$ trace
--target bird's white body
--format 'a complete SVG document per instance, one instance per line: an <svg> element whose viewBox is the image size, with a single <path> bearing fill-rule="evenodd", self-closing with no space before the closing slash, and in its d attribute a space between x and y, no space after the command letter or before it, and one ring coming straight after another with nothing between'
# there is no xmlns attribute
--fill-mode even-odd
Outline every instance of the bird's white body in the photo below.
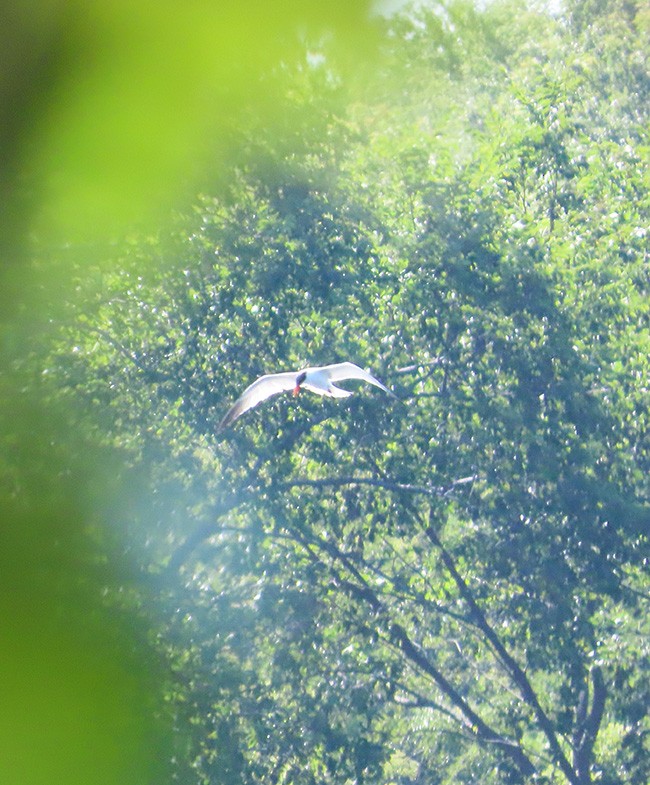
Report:
<svg viewBox="0 0 650 785"><path fill-rule="evenodd" d="M351 396L352 392L336 387L332 382L348 379L359 379L375 385L389 394L394 395L390 390L369 373L353 363L345 362L321 367L311 367L296 371L265 375L259 378L249 386L226 414L219 425L220 430L233 423L239 416L273 395L290 390L296 395L302 387L319 395L341 398Z"/></svg>
<svg viewBox="0 0 650 785"><path fill-rule="evenodd" d="M306 375L304 380L300 386L317 394L333 397L347 397L353 394L351 392L337 387L332 384L332 379L338 380L328 372L328 367L321 368L320 367L309 368L304 371ZM343 378L354 378L348 376Z"/></svg>

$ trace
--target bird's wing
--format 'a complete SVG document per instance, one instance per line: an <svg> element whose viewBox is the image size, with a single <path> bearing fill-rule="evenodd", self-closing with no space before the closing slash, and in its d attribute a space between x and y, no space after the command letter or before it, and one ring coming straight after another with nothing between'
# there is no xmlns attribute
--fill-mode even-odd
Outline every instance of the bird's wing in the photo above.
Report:
<svg viewBox="0 0 650 785"><path fill-rule="evenodd" d="M273 395L292 389L296 385L297 372L286 372L282 373L265 375L259 378L248 387L225 415L219 424L219 430L226 428L245 412Z"/></svg>
<svg viewBox="0 0 650 785"><path fill-rule="evenodd" d="M339 381L347 379L359 379L375 385L389 394L394 396L394 393L369 373L351 361L322 367L322 371L326 371L331 381Z"/></svg>

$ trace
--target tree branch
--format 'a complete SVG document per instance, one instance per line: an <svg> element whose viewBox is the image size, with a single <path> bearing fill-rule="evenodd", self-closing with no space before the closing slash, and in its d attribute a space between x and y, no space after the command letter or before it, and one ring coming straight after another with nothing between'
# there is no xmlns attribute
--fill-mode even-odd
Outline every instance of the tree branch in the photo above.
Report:
<svg viewBox="0 0 650 785"><path fill-rule="evenodd" d="M203 523L175 550L166 568L170 573L178 571L195 548L219 530L219 519L237 507L264 493L281 493L299 487L309 487L318 489L363 486L378 487L389 491L424 495L435 497L447 497L456 487L476 481L477 475L454 480L447 488L428 486L419 486L395 482L369 477L324 478L316 480L306 479L298 479L285 482L251 487L227 497L213 509L210 520ZM260 465L256 464L251 474L256 475L259 471Z"/></svg>
<svg viewBox="0 0 650 785"><path fill-rule="evenodd" d="M507 650L479 607L470 589L456 568L453 558L444 547L432 524L425 524L412 504L407 503L411 512L420 522L428 538L440 553L443 563L455 582L477 628L481 631L517 687L524 701L532 710L542 731L547 739L552 756L572 785L584 785L563 752L552 724L523 670ZM214 511L216 519L198 528L174 553L168 567L169 571L178 570L197 544L216 532L218 518L264 491L281 493L298 487L325 488L337 488L355 486L371 486L402 494L425 495L431 497L445 497L456 487L474 481L476 476L457 479L447 488L406 484L373 477L340 477L317 479L299 479L248 489L245 493L231 496ZM489 728L415 645L400 625L394 624L391 630L394 640L409 659L430 676L443 692L462 712L476 731L477 738L495 741L517 751L511 754L522 772L534 773L534 766L519 746ZM350 561L332 542L319 541L319 545L333 558L342 563L358 584L343 581L349 592L354 586L354 593L377 611L384 607L369 585ZM600 717L593 713L592 724L600 724Z"/></svg>
<svg viewBox="0 0 650 785"><path fill-rule="evenodd" d="M393 697L393 701L400 707L417 709L420 708L430 708L446 716L458 724L459 719L457 715L441 704L426 697L404 684L398 683L396 686L398 690L406 695L411 696L411 699L397 695Z"/></svg>
<svg viewBox="0 0 650 785"><path fill-rule="evenodd" d="M223 516L254 498L257 498L258 493L256 489L249 488L229 496L212 510L212 517L198 526L173 553L165 569L166 573L177 573L194 550L204 541L219 531L219 520Z"/></svg>
<svg viewBox="0 0 650 785"><path fill-rule="evenodd" d="M591 778L590 770L594 746L604 712L607 692L601 669L595 665L591 672L591 707L588 711L589 695L589 688L587 684L581 692L576 710L576 719L573 737L573 763L581 785L589 785Z"/></svg>
<svg viewBox="0 0 650 785"><path fill-rule="evenodd" d="M478 741L501 745L524 776L532 776L536 771L534 766L518 743L507 738L490 727L471 707L451 683L431 661L429 657L413 642L403 626L389 619L390 641L398 647L411 663L431 678L440 690L461 713L467 728ZM389 612L385 605L346 554L339 549L335 542L311 535L310 541L325 551L329 556L342 565L355 582L348 580L339 575L337 581L339 588L369 605L375 613L382 613L388 618Z"/></svg>
<svg viewBox="0 0 650 785"><path fill-rule="evenodd" d="M324 488L329 487L335 488L355 486L368 486L380 488L394 492L403 492L415 495L424 495L434 497L444 497L448 495L458 486L470 483L478 479L477 474L453 481L447 488L441 487L414 485L390 481L373 477L338 477L318 479L298 479L272 485L267 489L272 490L283 491L298 487Z"/></svg>
<svg viewBox="0 0 650 785"><path fill-rule="evenodd" d="M126 358L132 362L138 369L148 376L150 380L157 381L169 381L171 377L163 373L159 370L148 367L142 363L138 356L127 348L116 338L107 331L98 327L89 325L85 325L80 328L96 334L105 340L115 349Z"/></svg>
<svg viewBox="0 0 650 785"><path fill-rule="evenodd" d="M427 656L413 643L404 629L401 625L394 623L391 627L391 637L396 644L409 660L432 679L441 691L462 713L472 733L478 740L492 744L502 745L524 776L529 777L534 776L536 769L528 757L517 743L508 739L492 729L469 705L453 686L436 667L432 664Z"/></svg>
<svg viewBox="0 0 650 785"><path fill-rule="evenodd" d="M551 721L543 709L536 694L525 673L503 644L478 605L469 587L458 571L453 559L442 543L433 525L430 523L424 527L426 535L439 552L446 568L452 577L477 626L482 632L517 687L525 703L532 709L540 727L547 739L553 758L560 767L568 781L574 785L581 785L579 778L562 750Z"/></svg>

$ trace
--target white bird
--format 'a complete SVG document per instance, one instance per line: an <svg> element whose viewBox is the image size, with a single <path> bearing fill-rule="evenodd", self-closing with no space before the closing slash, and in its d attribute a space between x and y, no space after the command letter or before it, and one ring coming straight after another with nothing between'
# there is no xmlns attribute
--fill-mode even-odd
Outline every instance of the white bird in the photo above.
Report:
<svg viewBox="0 0 650 785"><path fill-rule="evenodd" d="M317 394L331 397L342 398L349 396L353 393L335 386L331 383L347 379L359 379L378 387L392 396L397 397L390 390L369 373L353 363L345 362L321 367L311 367L298 371L264 375L260 377L247 388L225 415L219 424L218 431L226 428L247 411L273 395L290 390L297 396L302 387Z"/></svg>

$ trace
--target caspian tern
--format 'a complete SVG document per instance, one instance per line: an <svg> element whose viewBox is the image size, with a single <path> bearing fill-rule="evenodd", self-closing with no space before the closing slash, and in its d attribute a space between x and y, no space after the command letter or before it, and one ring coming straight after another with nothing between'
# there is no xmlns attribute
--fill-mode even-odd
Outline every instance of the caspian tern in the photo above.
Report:
<svg viewBox="0 0 650 785"><path fill-rule="evenodd" d="M225 429L247 411L273 395L290 390L297 396L302 387L317 394L331 397L342 398L350 396L352 392L334 386L332 382L348 379L359 379L378 387L392 396L397 397L390 390L368 372L351 362L346 362L320 367L310 367L297 371L263 375L247 388L219 423L218 430Z"/></svg>

